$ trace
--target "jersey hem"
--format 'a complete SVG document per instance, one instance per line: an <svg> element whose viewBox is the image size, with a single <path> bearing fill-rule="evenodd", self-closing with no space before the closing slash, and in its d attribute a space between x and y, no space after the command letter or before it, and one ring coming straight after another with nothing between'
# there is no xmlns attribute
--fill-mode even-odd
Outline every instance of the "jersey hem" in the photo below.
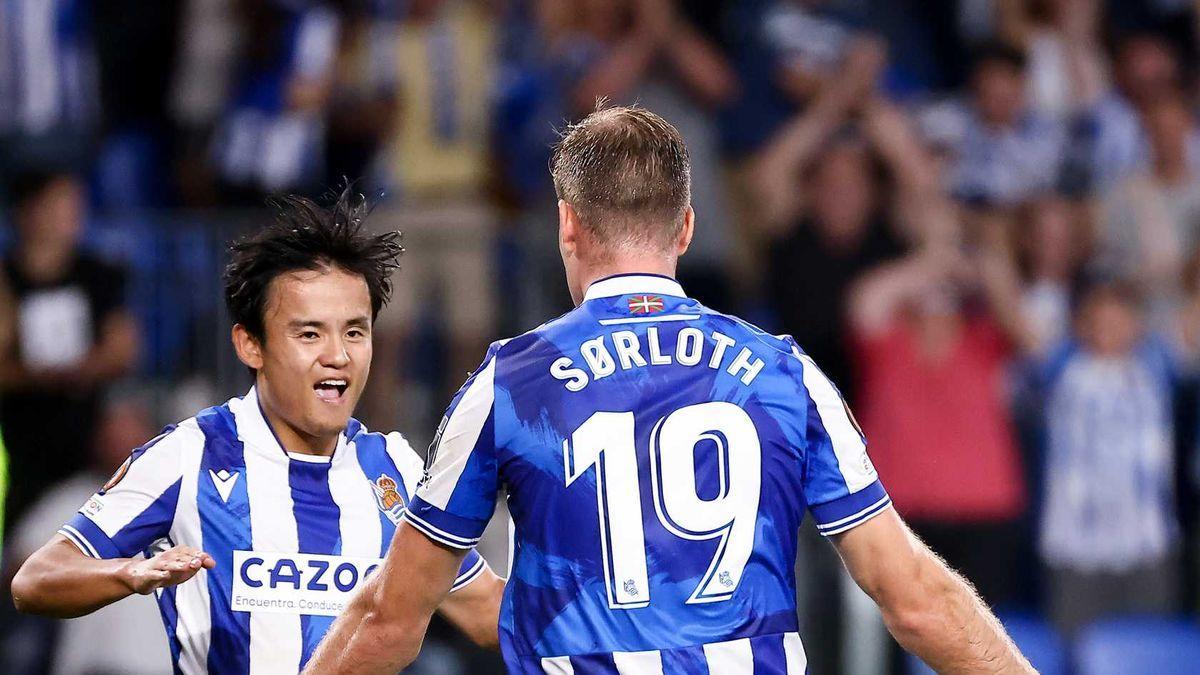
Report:
<svg viewBox="0 0 1200 675"><path fill-rule="evenodd" d="M809 510L819 530L838 528L872 508L877 508L881 502L889 497L881 482L877 479L864 487L826 502L809 504Z"/></svg>
<svg viewBox="0 0 1200 675"><path fill-rule="evenodd" d="M515 670L507 655L505 660L511 672L532 672L536 673L573 672L568 671L549 670L547 666L553 667L555 661L566 659L577 662L603 664L604 672L608 672L607 665L615 655L656 654L661 658L663 654L745 642L752 644L778 639L784 642L783 660L775 665L778 671L768 668L767 672L794 672L789 666L799 667L799 672L804 672L807 665L807 659L798 630L761 634L717 640L710 642L659 648L650 648L635 650L617 650L557 655L513 654L512 658L521 666L521 670ZM796 653L788 657L786 641L794 636ZM575 672L602 672L584 668Z"/></svg>
<svg viewBox="0 0 1200 675"><path fill-rule="evenodd" d="M891 502L890 498L885 496L882 500L871 506L840 524L823 529L818 526L818 531L825 536L830 536L842 533L854 528L870 520L881 513L885 511L891 506Z"/></svg>
<svg viewBox="0 0 1200 675"><path fill-rule="evenodd" d="M455 581L450 590L451 594L467 586L480 576L488 566L485 560L480 556L476 563L465 573L459 576Z"/></svg>
<svg viewBox="0 0 1200 675"><path fill-rule="evenodd" d="M90 557L101 559L113 559L123 557L117 547L107 535L101 530L99 526L82 513L76 513L73 518L57 530Z"/></svg>
<svg viewBox="0 0 1200 675"><path fill-rule="evenodd" d="M57 532L62 535L82 553L86 556L93 558L100 558L99 554L83 536L74 528L64 524Z"/></svg>
<svg viewBox="0 0 1200 675"><path fill-rule="evenodd" d="M431 524L412 513L410 508L405 511L402 518L427 537L436 542L454 548L467 550L473 548L479 541L479 536L472 539L463 538L445 531Z"/></svg>

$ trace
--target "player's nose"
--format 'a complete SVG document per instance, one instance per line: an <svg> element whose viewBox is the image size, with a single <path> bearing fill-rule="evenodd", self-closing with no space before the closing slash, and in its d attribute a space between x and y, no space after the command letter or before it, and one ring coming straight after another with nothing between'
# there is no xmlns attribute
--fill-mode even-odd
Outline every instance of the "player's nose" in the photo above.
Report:
<svg viewBox="0 0 1200 675"><path fill-rule="evenodd" d="M333 368L342 368L349 364L350 358L346 343L342 338L334 337L326 342L325 346L320 353L320 362L322 366Z"/></svg>

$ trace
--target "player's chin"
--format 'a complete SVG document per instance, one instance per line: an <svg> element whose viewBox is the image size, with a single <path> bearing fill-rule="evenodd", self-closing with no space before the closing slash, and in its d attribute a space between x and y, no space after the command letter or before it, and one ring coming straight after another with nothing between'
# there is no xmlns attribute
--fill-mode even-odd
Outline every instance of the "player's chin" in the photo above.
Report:
<svg viewBox="0 0 1200 675"><path fill-rule="evenodd" d="M329 437L334 436L344 431L351 416L348 409L344 414L338 411L328 410L320 410L315 412L310 417L308 425L310 434L320 437Z"/></svg>
<svg viewBox="0 0 1200 675"><path fill-rule="evenodd" d="M344 395L332 400L326 399L315 400L310 408L313 421L326 432L339 431L345 427L353 413L354 408L358 398L358 392L347 391Z"/></svg>

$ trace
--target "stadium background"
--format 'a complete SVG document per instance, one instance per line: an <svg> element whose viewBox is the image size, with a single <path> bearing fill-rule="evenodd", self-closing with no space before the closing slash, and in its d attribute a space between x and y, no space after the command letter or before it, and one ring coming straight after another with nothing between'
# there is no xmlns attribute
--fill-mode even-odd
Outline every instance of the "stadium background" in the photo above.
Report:
<svg viewBox="0 0 1200 675"><path fill-rule="evenodd" d="M130 449L168 423L246 390L249 380L230 352L219 278L225 242L270 217L262 202L272 191L320 195L347 176L378 201L373 226L403 230L408 250L393 305L379 320L372 382L358 415L374 428L398 428L423 448L451 394L493 339L525 330L569 308L555 247L555 201L545 164L557 129L593 109L598 98L645 105L677 124L691 148L698 237L680 272L687 290L708 304L796 337L841 387L872 443L872 455L902 515L995 605L1046 673L1066 659L1083 673L1170 672L1145 653L1197 667L1197 525L1200 347L1200 127L1196 126L1200 14L1189 0L198 0L0 0L0 423L10 455L4 578L73 511ZM97 620L64 625L0 611L0 672L167 672L152 601L134 597ZM810 532L798 563L802 629L814 673L906 672L868 600L850 588L831 548ZM496 661L464 647L443 627L427 645L422 672L492 672ZM494 566L504 569L504 537L488 545Z"/></svg>

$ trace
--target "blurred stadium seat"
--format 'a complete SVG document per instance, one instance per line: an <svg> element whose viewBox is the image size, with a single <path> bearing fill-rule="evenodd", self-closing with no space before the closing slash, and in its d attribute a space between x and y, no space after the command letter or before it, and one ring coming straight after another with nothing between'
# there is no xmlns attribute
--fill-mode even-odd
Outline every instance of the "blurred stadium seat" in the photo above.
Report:
<svg viewBox="0 0 1200 675"><path fill-rule="evenodd" d="M1043 675L1066 675L1069 671L1066 645L1058 632L1043 619L1032 614L1011 614L1000 616L1002 622L1016 644L1039 672ZM935 673L914 656L908 655L908 672L912 675L930 675Z"/></svg>
<svg viewBox="0 0 1200 675"><path fill-rule="evenodd" d="M1200 673L1200 626L1190 621L1135 617L1126 617L1098 622L1083 631L1076 646L1077 675L1128 675L1148 673L1159 675L1186 675Z"/></svg>

